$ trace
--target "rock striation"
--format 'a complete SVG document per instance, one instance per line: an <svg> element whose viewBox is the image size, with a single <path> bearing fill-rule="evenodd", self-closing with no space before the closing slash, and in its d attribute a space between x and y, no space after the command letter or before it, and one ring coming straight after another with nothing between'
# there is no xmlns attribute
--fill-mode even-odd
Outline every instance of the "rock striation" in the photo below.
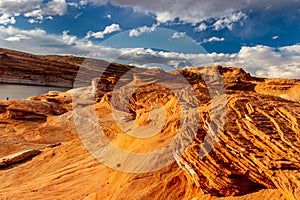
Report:
<svg viewBox="0 0 300 200"><path fill-rule="evenodd" d="M58 104L51 102L46 102L27 100L11 100L7 101L0 101L0 110L2 113L5 112L7 113L7 117L13 119L33 120L37 120L41 119L42 120L46 120L48 115L60 115L66 112L66 111L63 107Z"/></svg>
<svg viewBox="0 0 300 200"><path fill-rule="evenodd" d="M122 65L115 63L110 63L100 60L80 57L68 56L44 55L35 55L18 51L0 48L0 83L24 84L31 85L46 86L66 88L72 88L76 79L81 79L77 76L87 75L90 76L91 72L95 73L95 69L99 71L94 75L98 78L101 74L105 75L110 74L110 69L119 74L118 70L127 68L131 69L132 67ZM83 71L82 69L80 75L78 72L81 66L88 66L93 69ZM107 67L108 71L102 69L106 69ZM88 83L90 86L90 79Z"/></svg>
<svg viewBox="0 0 300 200"><path fill-rule="evenodd" d="M207 194L218 196L239 196L263 189L279 189L286 198L295 200L300 198L300 162L299 158L300 132L299 126L300 120L299 99L295 96L288 99L286 91L298 84L298 80L281 80L259 79L251 76L242 69L230 67L226 68L216 67L223 78L226 92L223 103L226 104L226 120L218 137L214 138L217 131L211 124L211 110L212 104L205 83L200 75L210 68L198 69L188 69L179 71L191 84L197 95L200 114L200 118L198 132L178 138L183 147L186 141L191 142L188 148L182 156L173 155L178 165L186 174L187 179L192 181L195 187ZM132 116L136 123L145 125L145 120L151 106L158 104L165 107L168 113L166 123L170 127L176 127L180 118L175 116L180 112L180 102L174 102L174 96L166 88L157 86L175 77L168 76L162 71L149 70L139 73L134 73L129 82L130 86L139 85L146 85L133 93L129 103ZM210 149L202 146L205 135L211 135L212 139L216 140L216 144L208 143L215 146L203 159L199 152ZM276 85L271 91L278 91L272 94L261 89L264 85L268 88L270 84ZM111 95L102 97L104 101L111 103ZM177 129L168 130L166 126L162 134L168 134L169 131L173 132ZM185 102L192 102L189 95L185 95ZM172 102L176 103L170 111L167 106ZM119 96L126 96L127 89ZM190 117L188 121L192 124L194 118ZM122 106L117 108L122 110Z"/></svg>
<svg viewBox="0 0 300 200"><path fill-rule="evenodd" d="M27 150L20 152L10 155L0 158L0 168L7 167L21 162L31 158L41 153L39 150Z"/></svg>
<svg viewBox="0 0 300 200"><path fill-rule="evenodd" d="M57 81L70 86L73 82L79 66L88 63L90 67L79 71L76 77L83 81L76 83L81 87L65 92L51 92L21 100L0 101L0 183L0 199L127 199L203 199L212 200L281 199L296 200L300 199L300 102L299 93L300 80L256 78L240 68L216 66L185 69L168 72L158 69L138 69L128 66L89 59L78 58L70 56L37 56L1 49L0 62L3 77L9 78L18 73L18 78L38 81L42 77L49 77L47 84ZM89 115L92 111L96 113L98 123L109 141L124 151L139 153L147 153L168 146L172 140L171 163L154 171L139 173L126 173L121 171L125 163L118 160L117 165L112 169L101 163L90 154L78 132L74 119L82 120L82 127L88 137L90 132L90 144L101 144L98 148L104 148L93 126L88 127ZM136 132L137 136L144 135L162 124L161 129L154 135L141 139L132 135L137 126L144 127L143 132ZM151 162L154 166L163 162L165 154ZM132 160L129 164L135 164L139 167L147 167L145 163ZM128 114L116 119L115 114L124 112ZM24 65L32 62L34 66L32 71ZM79 102L74 101L74 97L84 98ZM85 95L94 95L92 102ZM159 115L161 110L157 108L163 108L165 115ZM57 75L63 79L59 80L52 78ZM97 68L97 63L105 67ZM45 67L49 70L42 72Z"/></svg>

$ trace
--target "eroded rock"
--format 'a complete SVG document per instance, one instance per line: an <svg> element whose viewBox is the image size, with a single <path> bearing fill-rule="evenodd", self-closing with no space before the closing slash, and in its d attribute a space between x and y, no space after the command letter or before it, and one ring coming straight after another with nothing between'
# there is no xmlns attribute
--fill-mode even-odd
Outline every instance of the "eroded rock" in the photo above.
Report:
<svg viewBox="0 0 300 200"><path fill-rule="evenodd" d="M60 115L66 112L68 110L64 109L61 105L55 103L49 102L45 102L29 100L11 100L7 101L0 101L0 107L2 111L3 112L7 111L7 117L8 117L12 119L23 119L27 120L32 119L30 120L39 119L46 120L47 116L50 115Z"/></svg>
<svg viewBox="0 0 300 200"><path fill-rule="evenodd" d="M23 151L10 155L0 158L0 168L6 167L19 163L35 156L41 153L41 151L37 150L26 150L24 151Z"/></svg>

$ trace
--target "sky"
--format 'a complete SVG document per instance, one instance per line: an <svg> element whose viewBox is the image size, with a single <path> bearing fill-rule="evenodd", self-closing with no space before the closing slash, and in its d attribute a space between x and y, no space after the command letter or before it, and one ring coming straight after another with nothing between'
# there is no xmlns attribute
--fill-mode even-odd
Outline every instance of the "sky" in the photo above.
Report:
<svg viewBox="0 0 300 200"><path fill-rule="evenodd" d="M299 0L197 0L151 0L77 0L0 0L0 47L18 50L36 54L46 54L73 55L91 57L144 67L161 66L172 68L179 68L189 66L219 65L241 67L253 75L260 77L291 78L300 78L300 4Z"/></svg>

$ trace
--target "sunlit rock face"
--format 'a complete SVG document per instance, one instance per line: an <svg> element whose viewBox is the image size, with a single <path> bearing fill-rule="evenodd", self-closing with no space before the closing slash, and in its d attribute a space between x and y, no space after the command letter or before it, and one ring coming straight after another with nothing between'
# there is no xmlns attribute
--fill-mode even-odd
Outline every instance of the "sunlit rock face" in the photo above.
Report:
<svg viewBox="0 0 300 200"><path fill-rule="evenodd" d="M97 199L217 199L221 197L225 199L299 199L300 195L300 131L299 127L300 115L299 80L254 78L242 69L230 67L203 67L166 72L159 69L136 69L132 67L114 64L103 70L102 76L94 78L85 83L85 87L74 89L67 92L51 92L21 100L0 101L0 153L2 166L0 172L0 198L15 199ZM95 112L98 124L105 135L113 144L126 151L138 153L148 153L166 146L171 146L168 156L172 159L168 164L159 169L141 173L122 172L123 163L121 161L113 168L95 159L87 149L74 119L81 119L87 123L90 112ZM155 130L146 128L153 126L162 128L148 138L137 138ZM128 113L121 118L122 123L113 116L113 112ZM152 161L153 166L161 164L166 157L162 156ZM13 58L9 53L0 54L0 59L7 61ZM132 161L133 164L145 169L149 163ZM93 95L93 105L86 103L85 95ZM86 138L93 130L87 124L82 124L86 131ZM68 58L70 63L78 65L79 58ZM56 62L65 62L67 58L55 57ZM181 76L186 80L189 87L179 81ZM133 132L137 127L143 127L144 132ZM74 95L82 98L80 102L73 101ZM90 144L98 144L99 140L91 140ZM219 78L218 73L222 78L222 82L218 82ZM217 90L221 84L223 91ZM188 92L191 87L194 93Z"/></svg>
<svg viewBox="0 0 300 200"><path fill-rule="evenodd" d="M295 101L288 101L279 97L282 85L278 83L275 89L277 93L273 95L255 92L260 86L270 84L270 80L253 78L241 69L217 67L223 77L226 94L226 120L215 146L203 159L199 154L199 150L203 148L202 143L205 135L212 134L215 130L210 125L210 98L204 82L201 78L204 69L189 69L180 71L192 85L197 94L200 113L199 129L197 133L193 133L194 138L187 138L193 142L181 157L174 153L174 158L181 169L185 172L187 179L191 180L197 188L205 193L220 196L242 195L265 188L273 189L277 188L289 198L297 198L299 191L298 187L299 179L294 177L299 177L299 102ZM163 105L168 105L173 99L159 95L161 91L167 96L167 91L157 86L162 79L155 80L154 76L149 75L149 70L142 74L146 81L151 80L151 84L139 92L134 93L130 106L138 117L135 121L143 120L141 110L147 110L153 102L159 102ZM298 87L300 81L294 80L287 81L291 83L288 88ZM143 82L137 78L141 75L135 75L132 84ZM171 127L176 127L177 121L167 121ZM186 138L178 138L183 144ZM173 110L179 109L178 102ZM188 95L185 100L189 101Z"/></svg>

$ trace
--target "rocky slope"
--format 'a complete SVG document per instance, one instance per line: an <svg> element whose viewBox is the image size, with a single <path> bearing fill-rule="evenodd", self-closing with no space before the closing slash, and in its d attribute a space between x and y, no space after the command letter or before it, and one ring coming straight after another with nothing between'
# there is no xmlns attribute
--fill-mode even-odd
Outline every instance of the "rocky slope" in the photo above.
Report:
<svg viewBox="0 0 300 200"><path fill-rule="evenodd" d="M7 163L0 168L0 199L195 199L232 199L236 200L251 199L300 199L300 106L298 92L300 80L266 79L252 77L242 69L222 66L180 70L167 73L159 69L143 70L120 65L112 65L103 71L104 76L85 83L93 86L70 90L66 92L54 92L29 98L21 101L0 101L0 160ZM88 150L86 139L97 147L105 149L95 128L88 125L89 114L96 112L97 120L110 142L124 150L137 153L148 153L167 146L171 146L170 152L153 159L154 166L171 157L170 162L155 170L141 173L126 173L121 170L135 165L135 169L148 169L149 162L137 162L133 160L126 162L117 161L114 170L95 159ZM162 127L156 134L145 138L138 138L154 131L153 126ZM121 120L116 120L114 114L127 112ZM91 104L85 96L89 94L95 95ZM84 135L78 128L78 121L83 125ZM162 111L154 107L158 105L164 109L164 117L161 116ZM188 85L181 82L182 76L187 81ZM188 92L189 87L193 89L193 93ZM30 156L23 158L24 152ZM133 72L122 76L127 71ZM135 127L129 120L134 120ZM88 74L90 69L81 75ZM187 125L183 130L181 125ZM221 74L221 81L217 74ZM32 154L27 152L41 152ZM138 131L141 126L143 131Z"/></svg>

